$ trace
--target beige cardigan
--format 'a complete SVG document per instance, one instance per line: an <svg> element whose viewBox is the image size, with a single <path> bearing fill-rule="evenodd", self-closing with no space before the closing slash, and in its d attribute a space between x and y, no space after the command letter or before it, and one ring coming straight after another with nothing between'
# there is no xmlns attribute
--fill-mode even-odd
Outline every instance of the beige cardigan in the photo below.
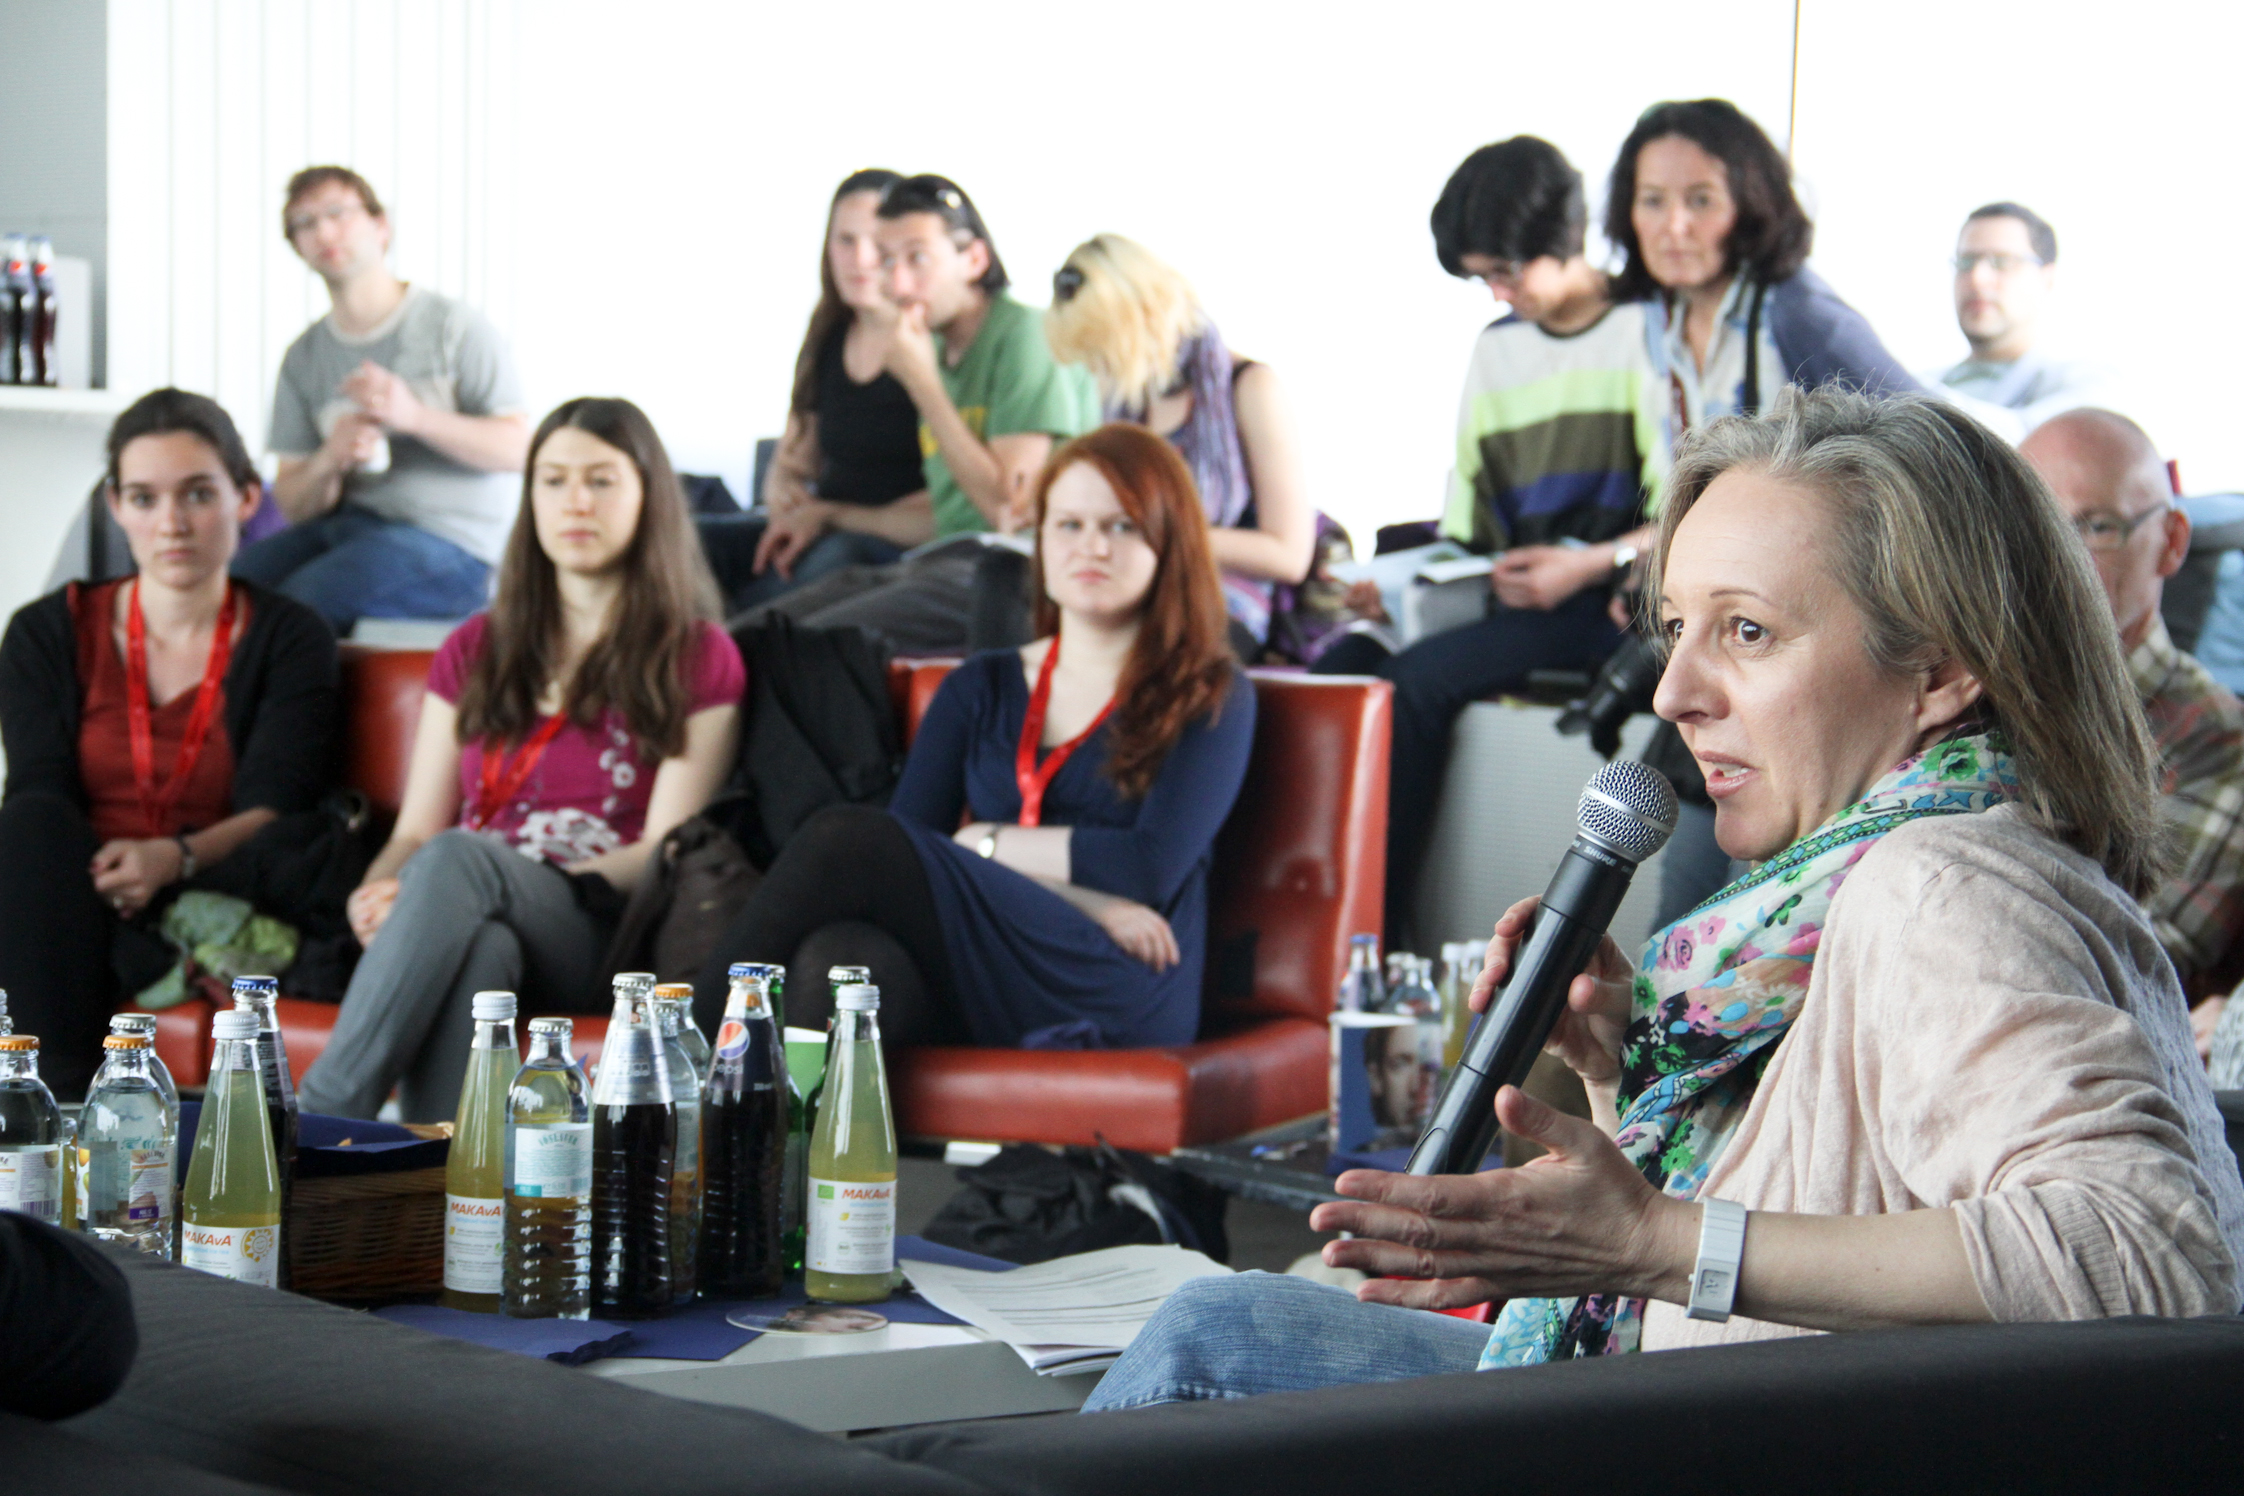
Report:
<svg viewBox="0 0 2244 1496"><path fill-rule="evenodd" d="M2095 864L2040 832L2016 805L1981 813L1920 819L1886 836L1860 860L1832 904L1803 1008L1780 1045L1726 1152L1714 1163L1703 1192L1759 1210L1856 1215L1953 1206L1980 1294L1996 1321L2075 1319L2138 1313L2177 1316L2235 1312L2244 1247L2244 1189L2191 1039L2183 994L2142 912ZM1678 1305L1648 1304L1641 1344L1650 1350L1810 1333L1737 1317L1722 1325L1687 1320Z"/></svg>

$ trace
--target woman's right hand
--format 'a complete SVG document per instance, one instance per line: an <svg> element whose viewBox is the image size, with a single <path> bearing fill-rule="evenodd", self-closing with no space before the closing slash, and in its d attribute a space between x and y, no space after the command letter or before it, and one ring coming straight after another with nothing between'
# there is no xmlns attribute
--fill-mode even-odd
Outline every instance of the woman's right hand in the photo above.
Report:
<svg viewBox="0 0 2244 1496"><path fill-rule="evenodd" d="M1570 985L1567 1005L1544 1048L1561 1059L1592 1089L1612 1089L1619 1082L1621 1041L1630 1017L1634 968L1610 935L1603 937L1585 972ZM1485 1012L1495 989L1505 980L1540 902L1530 897L1513 904L1495 923L1482 972L1471 990L1469 1005L1474 1013Z"/></svg>
<svg viewBox="0 0 2244 1496"><path fill-rule="evenodd" d="M350 928L363 947L369 945L390 914L398 893L399 881L395 876L369 880L353 891L346 901L346 913Z"/></svg>
<svg viewBox="0 0 2244 1496"><path fill-rule="evenodd" d="M1111 897L1101 901L1091 912L1092 916L1121 949L1158 972L1167 970L1181 961L1181 953L1170 924L1152 908L1128 899Z"/></svg>

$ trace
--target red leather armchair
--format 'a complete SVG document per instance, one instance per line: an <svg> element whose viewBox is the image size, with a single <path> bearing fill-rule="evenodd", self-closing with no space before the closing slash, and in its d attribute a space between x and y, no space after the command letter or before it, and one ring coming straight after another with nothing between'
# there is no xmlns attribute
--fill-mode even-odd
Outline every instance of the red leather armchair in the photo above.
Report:
<svg viewBox="0 0 2244 1496"><path fill-rule="evenodd" d="M917 1137L1089 1144L1100 1135L1116 1145L1156 1153L1246 1133L1324 1109L1327 1083L1326 1019L1345 964L1350 933L1378 928L1383 894L1390 693L1384 682L1255 671L1259 721L1246 786L1218 840L1212 880L1208 986L1201 1039L1190 1045L1123 1051L1027 1051L957 1047L900 1052L892 1076L899 1128ZM385 815L394 815L401 799L430 653L347 649L344 658L348 719L347 779ZM159 1015L157 1048L182 1084L200 1084L207 1076L212 1005L197 998ZM280 1012L293 1068L301 1075L323 1050L336 1010L329 1005L282 998ZM905 661L892 666L891 686L908 734L916 726L952 661ZM575 1047L589 1059L604 1037L605 1018L579 1017Z"/></svg>

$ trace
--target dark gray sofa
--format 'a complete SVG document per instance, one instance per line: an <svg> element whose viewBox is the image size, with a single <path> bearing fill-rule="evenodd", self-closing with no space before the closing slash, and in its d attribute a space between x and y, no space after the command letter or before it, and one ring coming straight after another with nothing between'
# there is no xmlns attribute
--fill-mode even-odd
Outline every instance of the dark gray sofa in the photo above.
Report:
<svg viewBox="0 0 2244 1496"><path fill-rule="evenodd" d="M1662 1491L2175 1492L2244 1490L2244 1319L1931 1329L1813 1338L1105 1416L1032 1418L909 1430L848 1443L750 1412L677 1401L552 1365L430 1336L323 1305L137 1259L128 1261L143 1345L132 1375L112 1402L59 1426L0 1421L0 1485L9 1490L149 1491L226 1496L258 1491L555 1496L711 1492L1057 1496L1061 1493L1341 1493Z"/></svg>

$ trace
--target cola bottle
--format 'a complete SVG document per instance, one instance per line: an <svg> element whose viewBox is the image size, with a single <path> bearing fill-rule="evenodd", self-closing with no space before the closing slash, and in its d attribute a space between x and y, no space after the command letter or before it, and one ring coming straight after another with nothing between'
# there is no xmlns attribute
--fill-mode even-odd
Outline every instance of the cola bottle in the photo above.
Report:
<svg viewBox="0 0 2244 1496"><path fill-rule="evenodd" d="M640 985L618 976L616 999L600 1060L593 1097L593 1316L600 1318L652 1318L666 1312L674 1298L669 1235L676 1140L676 1115L649 984Z"/></svg>
<svg viewBox="0 0 2244 1496"><path fill-rule="evenodd" d="M30 334L31 372L24 382L49 387L59 386L59 372L56 360L56 333L58 302L52 241L44 235L32 240L30 252L31 301Z"/></svg>
<svg viewBox="0 0 2244 1496"><path fill-rule="evenodd" d="M785 1267L782 1209L789 1119L787 1075L781 1041L762 975L752 970L732 978L703 1099L703 1200L700 1221L700 1292L707 1299L767 1298L781 1291Z"/></svg>

